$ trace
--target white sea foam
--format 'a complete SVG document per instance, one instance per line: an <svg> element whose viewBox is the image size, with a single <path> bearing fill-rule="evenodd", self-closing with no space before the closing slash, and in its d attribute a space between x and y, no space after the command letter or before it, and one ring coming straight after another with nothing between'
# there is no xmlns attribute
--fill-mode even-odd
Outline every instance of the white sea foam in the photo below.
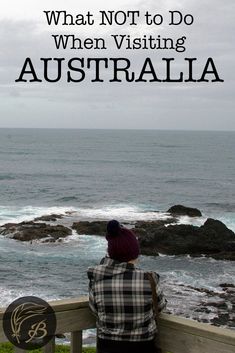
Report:
<svg viewBox="0 0 235 353"><path fill-rule="evenodd" d="M13 207L15 206L10 207L0 206L0 226L4 224L9 222L16 223L33 220L34 218L44 216L42 215L59 214L65 215L68 212L74 212L75 210L74 208L70 207L35 207L31 206L21 207Z"/></svg>
<svg viewBox="0 0 235 353"><path fill-rule="evenodd" d="M30 294L28 293L26 294L24 291L17 288L16 289L12 289L6 288L1 286L0 288L1 298L1 307L5 307L7 306L13 301L20 297L22 297L25 295L33 295L32 293Z"/></svg>
<svg viewBox="0 0 235 353"><path fill-rule="evenodd" d="M63 239L61 239L62 243L64 243L77 242L77 241L81 242L82 238L83 239L81 235L78 236L78 233L74 230L72 230L72 234Z"/></svg>
<svg viewBox="0 0 235 353"><path fill-rule="evenodd" d="M164 220L169 218L171 216L167 213L163 212L158 212L150 210L145 210L140 208L140 207L128 205L122 205L120 206L110 206L98 208L85 208L79 209L77 215L81 218L92 219L92 220L96 219L105 220L114 219L118 219L121 221L126 221L147 220L145 221L153 220L157 220L161 219Z"/></svg>
<svg viewBox="0 0 235 353"><path fill-rule="evenodd" d="M179 218L179 222L177 223L183 224L187 224L185 225L189 224L197 226L199 226L203 225L207 218L203 217L194 217L184 216L180 216Z"/></svg>
<svg viewBox="0 0 235 353"><path fill-rule="evenodd" d="M70 212L74 218L80 219L95 220L95 219L104 220L114 219L115 218L121 221L132 221L143 220L147 221L156 220L167 220L170 216L168 213L152 211L152 210L147 211L135 206L124 205L122 206L113 207L111 206L105 206L93 208L85 208L63 207L35 207L31 206L21 207L10 207L0 206L0 226L6 223L11 222L16 223L33 220L34 218L43 216L44 215L57 214L68 215Z"/></svg>

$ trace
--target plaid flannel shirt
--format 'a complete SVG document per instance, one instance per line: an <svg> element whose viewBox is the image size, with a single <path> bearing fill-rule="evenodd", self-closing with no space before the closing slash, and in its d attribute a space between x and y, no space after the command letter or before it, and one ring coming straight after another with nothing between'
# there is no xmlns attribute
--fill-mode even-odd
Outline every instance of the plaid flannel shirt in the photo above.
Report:
<svg viewBox="0 0 235 353"><path fill-rule="evenodd" d="M152 340L157 330L152 305L152 293L150 283L146 273L144 271L137 268L132 263L119 263L107 257L105 257L98 266L88 268L89 288L89 304L91 309L97 318L97 323L98 337L103 339L123 341L145 341ZM159 275L153 272L156 283L156 289L158 298L159 312L165 307L166 301L159 286Z"/></svg>

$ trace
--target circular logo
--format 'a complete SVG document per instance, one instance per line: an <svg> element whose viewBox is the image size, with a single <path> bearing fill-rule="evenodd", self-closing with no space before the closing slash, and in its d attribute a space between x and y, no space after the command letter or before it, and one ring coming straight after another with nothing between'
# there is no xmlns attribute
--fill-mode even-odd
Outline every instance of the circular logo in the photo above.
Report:
<svg viewBox="0 0 235 353"><path fill-rule="evenodd" d="M40 348L47 344L55 334L56 328L56 317L53 309L46 301L34 296L28 296L24 297L20 297L9 305L4 314L3 319L3 327L5 335L12 344L22 349L29 350Z"/></svg>

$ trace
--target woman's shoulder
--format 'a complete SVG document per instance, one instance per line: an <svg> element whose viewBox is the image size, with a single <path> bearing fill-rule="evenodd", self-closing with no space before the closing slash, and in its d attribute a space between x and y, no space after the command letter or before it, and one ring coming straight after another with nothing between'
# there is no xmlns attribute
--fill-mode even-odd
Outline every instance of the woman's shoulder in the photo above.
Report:
<svg viewBox="0 0 235 353"><path fill-rule="evenodd" d="M88 277L91 281L93 279L97 281L99 280L99 281L111 276L116 273L114 272L116 271L113 265L113 260L106 256L107 257L102 258L99 264L97 264L93 266L88 267L87 272Z"/></svg>

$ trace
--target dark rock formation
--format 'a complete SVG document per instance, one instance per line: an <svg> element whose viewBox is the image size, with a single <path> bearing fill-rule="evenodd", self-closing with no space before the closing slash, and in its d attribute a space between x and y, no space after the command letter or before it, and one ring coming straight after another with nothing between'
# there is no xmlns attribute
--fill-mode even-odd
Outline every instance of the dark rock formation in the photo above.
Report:
<svg viewBox="0 0 235 353"><path fill-rule="evenodd" d="M212 257L219 260L231 260L235 261L235 234L220 221L212 219L207 219L205 223L201 227L190 225L180 224L176 224L177 218L172 217L166 220L148 221L138 221L132 229L139 239L142 255L159 255L159 253L170 255L183 255L188 254L195 257L204 255ZM51 225L47 223L33 222L23 222L19 224L9 223L0 228L0 234L9 236L15 239L23 241L30 241L36 239L42 239L43 242L52 242L70 235L72 230L62 225ZM95 235L106 236L106 231L107 221L81 221L73 223L72 228L79 234Z"/></svg>
<svg viewBox="0 0 235 353"><path fill-rule="evenodd" d="M200 217L202 216L201 211L195 208L187 207L186 207L182 205L174 205L176 206L172 206L167 212L173 214L171 215L176 215L180 216L185 215L191 217Z"/></svg>
<svg viewBox="0 0 235 353"><path fill-rule="evenodd" d="M234 293L235 291L235 284L227 283L224 283L220 284L220 287L224 289L222 290L226 290L230 288L234 288Z"/></svg>
<svg viewBox="0 0 235 353"><path fill-rule="evenodd" d="M203 226L200 227L202 232L206 234L206 236L214 237L220 239L222 238L220 237L225 237L231 240L231 241L235 241L234 235L235 237L235 235L233 231L227 228L225 224L218 220L213 220L215 219L208 218L205 222Z"/></svg>
<svg viewBox="0 0 235 353"><path fill-rule="evenodd" d="M35 218L34 221L35 222L41 221L46 222L54 222L58 219L62 219L63 217L63 215L57 214L53 214L49 215L45 215L40 217Z"/></svg>
<svg viewBox="0 0 235 353"><path fill-rule="evenodd" d="M94 235L99 235L104 236L106 233L107 222L105 221L95 221L91 222L85 221L82 221L78 222L74 222L72 226L72 229L77 230L75 231L79 234Z"/></svg>
<svg viewBox="0 0 235 353"><path fill-rule="evenodd" d="M57 225L53 226L45 223L37 223L30 221L32 222L23 222L18 224L10 223L3 225L0 230L0 234L5 235L17 240L24 241L29 241L33 240L46 238L50 241L55 241L61 238L63 238L73 233L70 229L61 225Z"/></svg>
<svg viewBox="0 0 235 353"><path fill-rule="evenodd" d="M78 234L95 235L105 236L106 234L107 221L81 221L77 222L73 222L72 229L76 230ZM170 223L177 222L176 218L170 217L172 218L166 219L168 220L148 221L138 221L134 224L141 232L142 224L143 224L145 228L145 230L151 229L153 224L156 228L156 226L162 226Z"/></svg>
<svg viewBox="0 0 235 353"><path fill-rule="evenodd" d="M213 318L211 321L212 324L216 326L224 326L229 324L230 317L228 313L223 313L225 314L218 314L218 317Z"/></svg>
<svg viewBox="0 0 235 353"><path fill-rule="evenodd" d="M225 326L229 327L234 328L234 320L235 298L235 284L228 284L224 283L219 285L223 290L223 292L217 291L208 290L207 288L197 288L192 286L184 285L179 285L181 286L205 294L197 309L193 311L197 313L203 314L203 313L212 315L212 318L209 319L203 318L198 319L198 315L192 318L203 322L209 322L214 325L219 326Z"/></svg>
<svg viewBox="0 0 235 353"><path fill-rule="evenodd" d="M235 249L233 248L235 240L235 234L225 226L222 222L212 219L208 219L203 226L199 227L191 225L185 225L181 224L177 225L171 225L167 226L159 224L159 222L137 222L133 230L139 238L142 254L149 255L155 255L159 253L170 255L178 255L189 254L193 256L200 256L203 254L218 259L235 260Z"/></svg>
<svg viewBox="0 0 235 353"><path fill-rule="evenodd" d="M161 253L169 255L180 255L189 254L192 256L199 256L203 255L210 256L216 259L227 260L235 260L235 234L230 230L221 222L217 220L209 219L205 222L203 226L199 227L191 225L175 224L170 224L178 220L173 217L167 220L147 221L137 221L133 230L139 239L141 249L141 253L145 255L157 255ZM74 222L72 228L76 230L78 234L96 235L105 236L107 221L96 221L90 222L86 221Z"/></svg>

